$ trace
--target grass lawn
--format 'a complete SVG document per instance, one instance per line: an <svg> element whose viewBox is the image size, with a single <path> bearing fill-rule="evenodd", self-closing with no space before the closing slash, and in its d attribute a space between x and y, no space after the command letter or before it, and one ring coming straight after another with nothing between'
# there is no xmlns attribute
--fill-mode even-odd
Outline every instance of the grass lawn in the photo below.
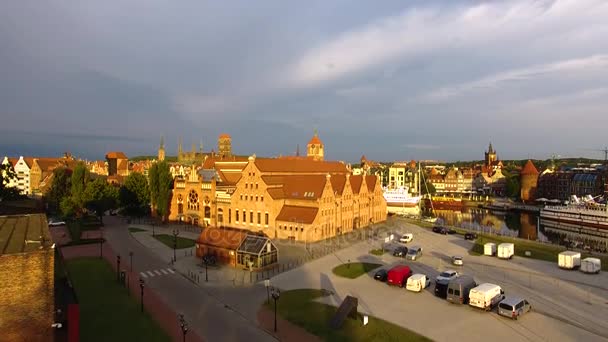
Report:
<svg viewBox="0 0 608 342"><path fill-rule="evenodd" d="M362 316L358 314L358 319L347 318L339 330L330 329L329 322L338 308L332 306L315 302L312 300L324 296L323 291L311 289L300 289L282 292L277 303L277 311L280 316L326 341L432 341L427 338L402 327L370 316L368 326L362 326ZM274 310L274 301L264 304L268 309Z"/></svg>
<svg viewBox="0 0 608 342"><path fill-rule="evenodd" d="M129 227L129 232L133 233L146 231L147 230L133 227Z"/></svg>
<svg viewBox="0 0 608 342"><path fill-rule="evenodd" d="M361 263L355 262L357 263L348 263L337 266L332 270L333 274L343 277L353 279L358 277L368 272L381 266L381 264L369 263Z"/></svg>
<svg viewBox="0 0 608 342"><path fill-rule="evenodd" d="M141 314L139 301L129 296L127 290L116 282L116 274L106 261L96 258L80 258L67 261L67 267L80 304L80 340L88 341L170 341L169 337L147 313Z"/></svg>
<svg viewBox="0 0 608 342"><path fill-rule="evenodd" d="M177 249L180 249L194 247L195 243L195 240L190 239L177 236ZM155 238L164 244L171 248L173 248L174 244L174 236L172 235L162 234L158 234L154 236L156 237Z"/></svg>
<svg viewBox="0 0 608 342"><path fill-rule="evenodd" d="M369 251L370 254L379 256L382 255L388 251L384 249L373 249Z"/></svg>

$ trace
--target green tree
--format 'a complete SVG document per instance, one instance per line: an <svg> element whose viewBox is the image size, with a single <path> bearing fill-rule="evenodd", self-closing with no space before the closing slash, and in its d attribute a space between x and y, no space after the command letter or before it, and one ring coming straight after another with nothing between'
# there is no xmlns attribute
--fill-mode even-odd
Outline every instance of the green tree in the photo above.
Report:
<svg viewBox="0 0 608 342"><path fill-rule="evenodd" d="M45 195L50 211L55 212L61 211L61 204L64 198L69 197L71 189L71 177L69 171L64 167L60 167L53 170L53 178L51 186L46 196Z"/></svg>
<svg viewBox="0 0 608 342"><path fill-rule="evenodd" d="M516 176L510 175L510 176L506 178L506 193L508 197L515 197L519 198L520 196L520 184L518 176Z"/></svg>
<svg viewBox="0 0 608 342"><path fill-rule="evenodd" d="M71 196L66 196L61 199L59 206L61 213L64 217L71 217L75 216L78 210L78 209L74 202L73 201Z"/></svg>
<svg viewBox="0 0 608 342"><path fill-rule="evenodd" d="M119 196L118 193L118 189L112 185L108 184L104 179L98 178L87 184L83 197L85 202L86 208L95 212L103 226L103 216L106 211L117 208Z"/></svg>
<svg viewBox="0 0 608 342"><path fill-rule="evenodd" d="M169 169L169 166L166 161L162 161L153 165L149 171L149 181L151 202L158 215L160 215L163 221L165 220L169 213L169 203L173 179Z"/></svg>
<svg viewBox="0 0 608 342"><path fill-rule="evenodd" d="M11 164L0 164L0 200L12 200L22 198L26 196L21 195L19 190L14 187L9 187L10 182L16 180L17 176Z"/></svg>
<svg viewBox="0 0 608 342"><path fill-rule="evenodd" d="M422 183L421 186L421 193L424 195L429 194L434 195L436 192L436 190L433 184L428 180L427 179L426 183Z"/></svg>
<svg viewBox="0 0 608 342"><path fill-rule="evenodd" d="M148 172L149 188L150 193L150 197L151 207L154 211L158 202L159 187L158 178L158 163L154 163L150 168Z"/></svg>
<svg viewBox="0 0 608 342"><path fill-rule="evenodd" d="M86 203L85 192L87 185L89 181L89 172L86 166L83 162L79 162L75 167L72 173L71 180L71 195L72 201L76 208L76 215L81 214L84 207Z"/></svg>
<svg viewBox="0 0 608 342"><path fill-rule="evenodd" d="M128 215L140 217L144 215L148 212L150 203L150 189L148 185L148 181L145 176L139 173L131 173L126 179L124 184L120 189L119 194L121 207L123 206Z"/></svg>

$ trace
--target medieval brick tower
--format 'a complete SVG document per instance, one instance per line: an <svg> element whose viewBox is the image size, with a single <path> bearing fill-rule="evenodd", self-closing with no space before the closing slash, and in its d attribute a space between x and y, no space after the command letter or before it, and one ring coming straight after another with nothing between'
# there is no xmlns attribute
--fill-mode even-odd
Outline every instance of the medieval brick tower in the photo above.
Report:
<svg viewBox="0 0 608 342"><path fill-rule="evenodd" d="M493 148L492 144L490 141L488 150L489 151L485 152L485 163L487 167L491 169L493 165L497 160L497 156L496 152Z"/></svg>
<svg viewBox="0 0 608 342"><path fill-rule="evenodd" d="M165 159L165 151L164 142L164 138L165 137L161 136L160 143L158 151L158 161L164 161Z"/></svg>
<svg viewBox="0 0 608 342"><path fill-rule="evenodd" d="M223 133L225 134L220 134L220 135L218 139L218 152L220 156L225 157L229 157L232 155L231 140L231 136L228 134Z"/></svg>
<svg viewBox="0 0 608 342"><path fill-rule="evenodd" d="M317 130L315 128L314 132L314 135L308 143L307 148L307 156L315 160L323 161L324 159L324 146L323 142L319 139Z"/></svg>
<svg viewBox="0 0 608 342"><path fill-rule="evenodd" d="M531 160L528 160L522 170L520 174L521 179L520 180L521 184L521 188L520 195L522 201L531 201L535 199L535 194L537 186L539 172L534 165Z"/></svg>

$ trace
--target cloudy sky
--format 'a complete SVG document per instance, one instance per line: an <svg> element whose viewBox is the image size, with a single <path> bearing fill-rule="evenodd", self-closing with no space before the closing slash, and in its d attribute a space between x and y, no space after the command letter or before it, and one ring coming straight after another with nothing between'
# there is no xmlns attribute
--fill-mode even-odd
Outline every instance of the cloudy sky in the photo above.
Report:
<svg viewBox="0 0 608 342"><path fill-rule="evenodd" d="M174 155L180 135L187 149L202 141L206 151L215 148L219 133L232 134L234 151L239 154L276 155L294 154L298 143L302 149L317 127L329 159L355 161L363 154L374 160L417 159L465 160L480 159L490 140L502 159L547 158L551 155L601 157L601 152L590 151L608 145L608 0L420 1L206 1L130 0L112 1L4 0L0 5L0 153L4 155L57 155L65 150L90 159L101 159L107 150L123 150L129 155L154 154L162 134L170 154Z"/></svg>

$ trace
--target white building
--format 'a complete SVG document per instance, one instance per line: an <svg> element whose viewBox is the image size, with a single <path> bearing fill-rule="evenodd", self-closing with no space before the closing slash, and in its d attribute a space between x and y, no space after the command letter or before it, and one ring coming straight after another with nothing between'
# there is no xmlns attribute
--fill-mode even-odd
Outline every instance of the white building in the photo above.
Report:
<svg viewBox="0 0 608 342"><path fill-rule="evenodd" d="M27 195L31 194L30 181L30 170L32 165L33 159L31 158L24 158L22 155L18 160L12 158L4 157L2 164L10 164L15 172L17 177L17 179L10 182L8 186L11 187L15 187L19 190L21 194Z"/></svg>

